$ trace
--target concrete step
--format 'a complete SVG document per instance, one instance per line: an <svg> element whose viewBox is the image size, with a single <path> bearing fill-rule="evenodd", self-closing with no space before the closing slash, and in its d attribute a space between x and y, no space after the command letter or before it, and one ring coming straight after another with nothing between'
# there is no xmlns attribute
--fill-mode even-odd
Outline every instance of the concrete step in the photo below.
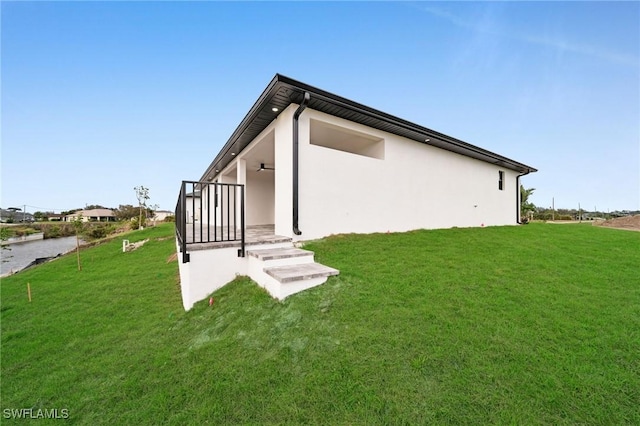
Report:
<svg viewBox="0 0 640 426"><path fill-rule="evenodd" d="M266 268L284 266L298 264L306 264L314 262L314 253L310 251L296 248L291 244L285 247L260 247L260 249L247 250L247 256L252 269L257 267L261 272Z"/></svg>
<svg viewBox="0 0 640 426"><path fill-rule="evenodd" d="M288 247L286 248L275 248L252 250L247 250L247 255L254 257L262 261L268 261L282 259L302 257L308 256L312 256L315 254L313 252L292 247Z"/></svg>
<svg viewBox="0 0 640 426"><path fill-rule="evenodd" d="M281 266L277 266L268 268L264 268L264 272L281 283L288 283L313 279L318 278L325 278L330 276L334 276L339 274L338 270L327 266L316 263L306 263L304 264Z"/></svg>

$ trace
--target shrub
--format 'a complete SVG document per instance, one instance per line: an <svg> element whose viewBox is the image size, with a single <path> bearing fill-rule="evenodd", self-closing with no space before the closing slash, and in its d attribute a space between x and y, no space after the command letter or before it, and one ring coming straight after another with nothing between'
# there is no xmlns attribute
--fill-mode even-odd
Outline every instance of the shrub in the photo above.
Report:
<svg viewBox="0 0 640 426"><path fill-rule="evenodd" d="M61 226L57 225L52 225L54 226L47 227L43 229L44 234L44 238L55 238L60 236L61 232Z"/></svg>
<svg viewBox="0 0 640 426"><path fill-rule="evenodd" d="M139 218L137 217L131 219L131 229L136 230L140 228L140 226L144 227L146 224L146 218L143 217L142 219L142 223L140 225L139 220Z"/></svg>
<svg viewBox="0 0 640 426"><path fill-rule="evenodd" d="M18 236L20 237L33 234L39 232L38 230L33 228L22 226L18 226L16 227L12 227L11 230L12 236Z"/></svg>
<svg viewBox="0 0 640 426"><path fill-rule="evenodd" d="M72 223L62 222L52 223L45 222L41 223L37 223L32 225L37 230L44 233L44 239L71 236L75 235L75 231Z"/></svg>
<svg viewBox="0 0 640 426"><path fill-rule="evenodd" d="M84 231L83 236L89 239L98 239L106 237L109 233L108 225L100 224L92 224Z"/></svg>

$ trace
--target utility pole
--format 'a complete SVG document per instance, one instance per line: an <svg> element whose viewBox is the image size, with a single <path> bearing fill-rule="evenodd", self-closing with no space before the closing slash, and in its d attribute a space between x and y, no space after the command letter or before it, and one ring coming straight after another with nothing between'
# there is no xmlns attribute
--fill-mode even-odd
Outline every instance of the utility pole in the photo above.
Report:
<svg viewBox="0 0 640 426"><path fill-rule="evenodd" d="M579 202L578 217L580 223L581 221L581 207Z"/></svg>
<svg viewBox="0 0 640 426"><path fill-rule="evenodd" d="M554 201L554 197L552 197L552 221L556 220L555 219L555 212Z"/></svg>

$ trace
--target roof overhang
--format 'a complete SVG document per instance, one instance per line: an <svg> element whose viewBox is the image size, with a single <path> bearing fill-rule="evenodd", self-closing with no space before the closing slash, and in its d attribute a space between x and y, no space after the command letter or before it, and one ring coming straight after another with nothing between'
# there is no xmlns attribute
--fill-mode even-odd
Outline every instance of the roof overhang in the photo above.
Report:
<svg viewBox="0 0 640 426"><path fill-rule="evenodd" d="M536 172L534 168L444 134L435 131L314 87L282 75L276 74L202 176L201 181L211 180L230 163L240 153L283 111L291 104L301 104L305 92L310 93L310 100L306 107L377 129L489 163L524 174Z"/></svg>

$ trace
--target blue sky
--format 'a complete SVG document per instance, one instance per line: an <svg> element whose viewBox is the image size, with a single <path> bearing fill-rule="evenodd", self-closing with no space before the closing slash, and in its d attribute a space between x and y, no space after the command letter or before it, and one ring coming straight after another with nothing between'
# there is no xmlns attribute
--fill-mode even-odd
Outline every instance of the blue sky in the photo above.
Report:
<svg viewBox="0 0 640 426"><path fill-rule="evenodd" d="M1 2L2 208L27 205L27 211L72 209L98 203L109 207L136 203L134 185L150 187L150 203L173 211L181 180L198 179L276 72L485 148L539 169L521 180L526 187L536 187L532 202L549 208L553 196L556 207L607 210L640 209L640 2L415 2L303 2Z"/></svg>

